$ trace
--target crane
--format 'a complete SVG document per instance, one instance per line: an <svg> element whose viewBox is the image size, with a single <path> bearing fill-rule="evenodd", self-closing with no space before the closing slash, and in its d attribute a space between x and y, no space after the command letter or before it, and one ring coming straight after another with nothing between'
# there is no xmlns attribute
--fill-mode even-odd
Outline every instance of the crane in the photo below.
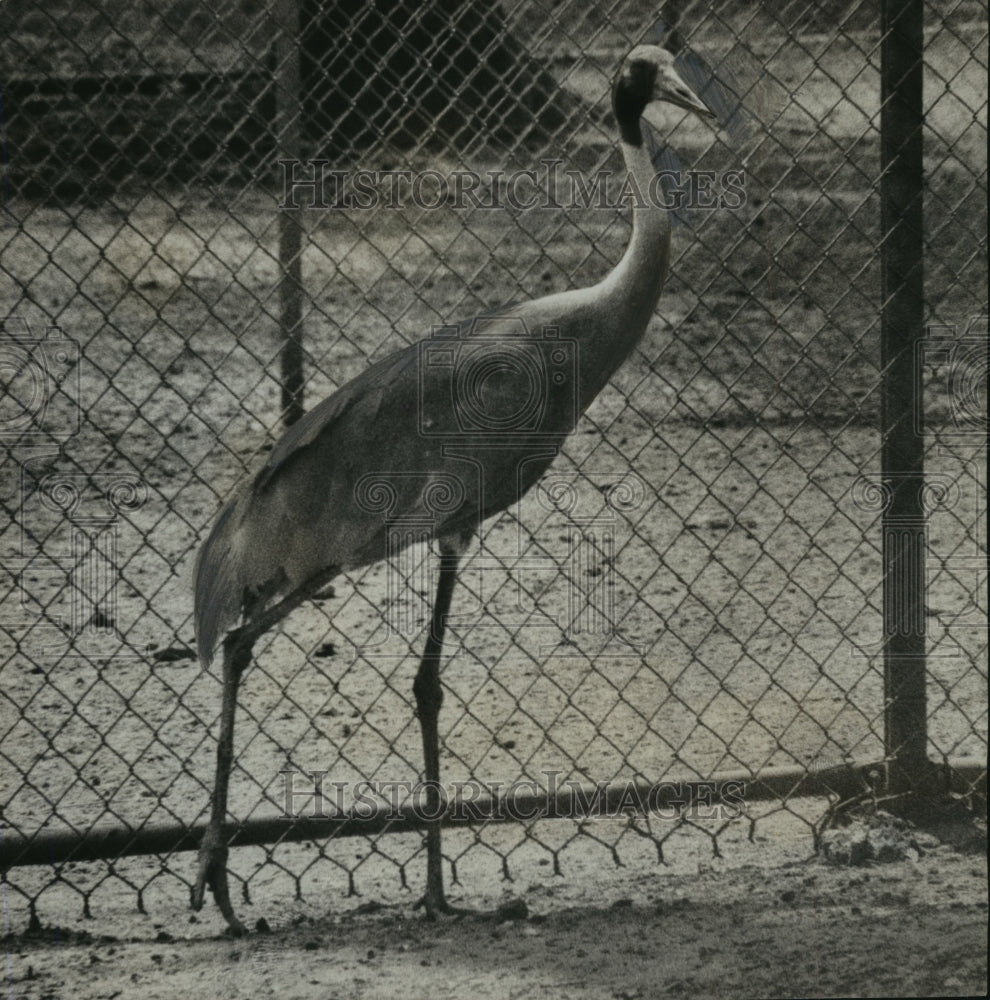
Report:
<svg viewBox="0 0 990 1000"><path fill-rule="evenodd" d="M391 554L388 516L422 516L439 546L439 575L428 635L413 687L422 735L428 814L438 816L440 770L438 720L442 698L440 667L445 628L461 557L482 521L516 503L542 476L583 413L642 338L662 290L670 264L670 220L665 210L647 199L635 199L631 239L619 263L595 286L554 294L447 327L375 363L309 411L281 436L258 474L222 509L197 559L194 588L197 649L204 670L222 648L222 705L210 818L200 846L191 905L200 910L208 885L233 934L245 932L230 901L227 871L228 846L224 836L238 689L258 638L341 573L384 560ZM712 113L676 72L672 53L655 45L638 45L625 58L612 85L612 105L627 173L640 192L648 192L654 173L640 117L649 104L661 101L711 119ZM444 895L439 821L426 826L427 874L423 903L430 918L455 911Z"/></svg>

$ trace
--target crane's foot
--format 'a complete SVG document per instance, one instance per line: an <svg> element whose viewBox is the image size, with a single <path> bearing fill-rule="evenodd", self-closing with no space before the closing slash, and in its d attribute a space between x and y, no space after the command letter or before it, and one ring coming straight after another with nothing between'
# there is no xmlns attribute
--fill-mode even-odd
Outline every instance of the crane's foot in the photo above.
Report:
<svg viewBox="0 0 990 1000"><path fill-rule="evenodd" d="M438 920L450 917L472 917L479 920L490 920L498 923L528 919L529 913L525 900L517 897L506 901L493 910L485 910L456 906L449 904L443 896L431 906L425 895L414 905L417 909L421 907L425 908L427 917L433 920Z"/></svg>
<svg viewBox="0 0 990 1000"><path fill-rule="evenodd" d="M486 916L485 912L465 907L456 906L448 902L442 894L437 898L431 899L429 892L419 899L414 906L414 909L425 909L426 917L431 920L439 920L451 917L481 917Z"/></svg>
<svg viewBox="0 0 990 1000"><path fill-rule="evenodd" d="M199 848L197 877L192 893L192 908L198 911L204 905L206 885L209 885L216 903L227 923L230 933L235 936L241 936L246 933L246 929L234 912L230 899L227 865L228 850L220 835L209 828Z"/></svg>

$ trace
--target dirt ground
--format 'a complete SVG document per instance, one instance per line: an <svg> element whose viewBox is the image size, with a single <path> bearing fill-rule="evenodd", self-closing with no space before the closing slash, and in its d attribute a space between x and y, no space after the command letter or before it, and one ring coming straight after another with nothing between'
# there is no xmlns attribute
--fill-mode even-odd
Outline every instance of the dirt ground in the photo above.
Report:
<svg viewBox="0 0 990 1000"><path fill-rule="evenodd" d="M332 912L300 913L286 925L241 939L202 935L202 926L139 917L118 936L67 929L7 937L7 995L22 1000L215 997L236 1000L272 997L281 1000L379 1000L470 995L485 1000L537 997L549 1000L643 1000L671 996L727 998L978 996L986 991L987 871L985 856L942 846L891 864L835 867L809 857L771 866L706 864L691 874L668 874L659 869L607 873L595 868L577 882L539 881L515 892L524 897L529 915L511 920L465 917L432 924L406 903L384 906L371 902L336 917Z"/></svg>

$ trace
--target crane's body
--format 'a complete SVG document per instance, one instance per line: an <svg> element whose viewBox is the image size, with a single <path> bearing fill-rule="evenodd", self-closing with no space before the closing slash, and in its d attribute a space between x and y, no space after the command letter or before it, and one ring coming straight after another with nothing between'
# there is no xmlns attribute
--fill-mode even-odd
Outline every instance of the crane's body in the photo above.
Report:
<svg viewBox="0 0 990 1000"><path fill-rule="evenodd" d="M355 487L366 477L383 476L398 493L392 506L406 517L436 522L435 536L462 533L511 505L540 479L567 435L641 337L657 301L669 266L670 230L666 213L642 208L622 264L600 284L575 292L554 294L461 323L381 359L308 412L280 438L253 482L225 508L201 552L196 577L197 640L201 659L210 661L218 638L241 618L244 592L265 595L265 603L287 596L333 567L339 572L379 561L389 555L387 524L381 510L355 496ZM469 357L452 361L484 373L486 354L494 365L514 346L536 357L544 375L555 374L549 355L559 344L574 364L563 387L548 386L542 411L520 428L510 425L533 386L516 369L490 374L480 386L488 427L482 418L467 433L461 428L451 368L429 365L425 352L446 342ZM430 501L431 485L448 483L453 476L465 488L461 503L442 515ZM617 342L604 321L617 325L624 336ZM641 148L628 155L641 154L645 171L649 158ZM484 460L474 463L465 452Z"/></svg>
<svg viewBox="0 0 990 1000"><path fill-rule="evenodd" d="M670 255L670 221L664 209L644 204L634 207L633 234L622 260L600 283L584 289L554 294L448 327L377 362L307 413L280 438L257 476L222 510L197 562L195 592L197 640L201 662L208 665L220 644L224 652L224 701L211 822L202 845L194 905L200 906L208 882L232 930L243 930L229 902L223 834L237 688L256 639L340 572L383 560L393 553L390 520L398 515L426 525L440 542L441 572L428 640L415 685L429 782L440 777L436 717L440 706L439 664L445 623L460 554L483 520L511 506L539 480L580 417L642 338L666 279ZM701 114L710 114L674 72L669 52L643 45L629 54L612 95L626 166L641 191L647 190L653 173L638 121L649 100L666 100ZM427 912L432 916L451 910L443 896L438 825L428 830Z"/></svg>

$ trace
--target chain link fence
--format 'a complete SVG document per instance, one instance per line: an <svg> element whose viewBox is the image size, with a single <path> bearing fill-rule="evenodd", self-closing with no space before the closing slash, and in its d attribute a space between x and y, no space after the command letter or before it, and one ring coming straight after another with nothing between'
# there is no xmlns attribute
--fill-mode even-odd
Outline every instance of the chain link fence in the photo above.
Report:
<svg viewBox="0 0 990 1000"><path fill-rule="evenodd" d="M717 129L672 112L653 120L666 166L681 173L672 272L646 338L587 414L540 486L485 528L462 569L443 677L442 770L447 785L517 803L519 814L476 819L445 838L446 859L465 888L574 863L675 859L696 837L717 854L763 849L780 823L810 833L830 800L876 789L885 756L885 514L893 470L881 468L883 394L881 244L881 25L876 3L668 4L661 23L638 3L380 4L177 0L153 7L106 0L2 3L4 221L0 234L4 479L0 741L6 912L60 913L124 886L144 906L189 890L212 782L220 680L195 662L190 600L193 558L220 504L265 454L290 418L392 351L451 321L598 280L620 258L630 230L610 106L610 80L627 49L644 38L665 43L721 119ZM230 813L248 832L230 860L236 884L267 902L329 882L350 893L419 885L426 858L406 806L423 764L411 685L428 623L435 559L419 544L390 563L345 576L259 643L241 697ZM924 323L909 384L887 385L888 398L908 399L925 457L921 619L910 626L927 651L924 751L957 797L982 796L986 778L987 6L964 0L924 8ZM328 802L374 801L375 821L356 831L319 819L318 782ZM535 801L574 804L600 788L599 815L540 818ZM641 812L622 796L663 788L655 806L693 795L693 808ZM733 779L745 790L705 807L703 783Z"/></svg>

